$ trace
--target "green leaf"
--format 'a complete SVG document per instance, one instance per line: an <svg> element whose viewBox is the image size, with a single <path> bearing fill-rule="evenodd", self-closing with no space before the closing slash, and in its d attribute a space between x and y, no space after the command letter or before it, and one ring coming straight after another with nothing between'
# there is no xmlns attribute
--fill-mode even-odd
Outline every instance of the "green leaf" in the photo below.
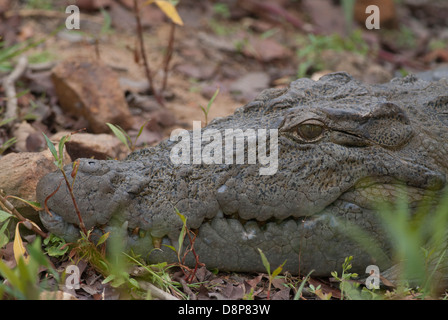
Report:
<svg viewBox="0 0 448 320"><path fill-rule="evenodd" d="M115 279L117 277L113 274L111 274L105 278L105 279L100 283L105 284Z"/></svg>
<svg viewBox="0 0 448 320"><path fill-rule="evenodd" d="M130 284L134 287L138 289L140 289L140 286L137 280L133 278L129 278L128 280Z"/></svg>
<svg viewBox="0 0 448 320"><path fill-rule="evenodd" d="M306 279L303 279L299 288L294 297L294 300L298 300L300 297L303 290L304 286L309 279L311 274L315 271L313 270L315 269L311 270L305 278Z"/></svg>
<svg viewBox="0 0 448 320"><path fill-rule="evenodd" d="M17 138L15 137L13 137L11 138L2 144L0 148L0 154L2 153L10 147L17 142Z"/></svg>
<svg viewBox="0 0 448 320"><path fill-rule="evenodd" d="M185 216L179 212L177 208L175 208L176 213L181 219L184 225L186 225L186 220L187 220Z"/></svg>
<svg viewBox="0 0 448 320"><path fill-rule="evenodd" d="M54 145L51 141L45 134L46 133L41 133L43 134L46 141L47 145L51 152L55 160L58 161L59 159L57 151Z"/></svg>
<svg viewBox="0 0 448 320"><path fill-rule="evenodd" d="M136 141L137 140L138 136L139 138L142 133L144 128L147 124L149 121L150 120L146 120L142 126L141 126L139 131L136 137Z"/></svg>
<svg viewBox="0 0 448 320"><path fill-rule="evenodd" d="M0 274L5 280L6 278L11 285L11 286L15 287L19 287L21 282L19 278L13 270L8 266L0 259Z"/></svg>
<svg viewBox="0 0 448 320"><path fill-rule="evenodd" d="M69 246L62 247L65 245L63 244L58 245L60 246L50 246L46 248L46 252L49 256L53 257L57 257L65 255L69 248Z"/></svg>
<svg viewBox="0 0 448 320"><path fill-rule="evenodd" d="M4 119L0 121L0 127L7 124L8 123L16 119L15 117L11 117L11 118Z"/></svg>
<svg viewBox="0 0 448 320"><path fill-rule="evenodd" d="M0 248L1 248L9 242L9 238L7 234L6 235L6 230L8 226L9 222L10 221L6 221L2 226L0 229Z"/></svg>
<svg viewBox="0 0 448 320"><path fill-rule="evenodd" d="M50 256L56 257L61 256L62 256L67 252L69 248L66 244L65 240L53 234L50 234L50 236L44 239L43 242L46 247L45 248L46 253Z"/></svg>
<svg viewBox="0 0 448 320"><path fill-rule="evenodd" d="M13 217L15 216L5 211L1 210L0 211L0 223L2 223L6 220L11 217Z"/></svg>
<svg viewBox="0 0 448 320"><path fill-rule="evenodd" d="M271 274L270 269L270 265L266 257L262 251L262 250L258 248L258 250L260 254L262 261L263 264L269 275L270 276Z"/></svg>
<svg viewBox="0 0 448 320"><path fill-rule="evenodd" d="M170 245L164 244L162 244L162 245L167 247L171 249L172 250L177 254L177 251L175 247Z"/></svg>
<svg viewBox="0 0 448 320"><path fill-rule="evenodd" d="M32 207L34 210L38 211L43 209L39 202L31 201L23 199L19 197L13 196L8 196L8 198L13 198L17 200L25 203ZM0 221L1 223L1 219Z"/></svg>
<svg viewBox="0 0 448 320"><path fill-rule="evenodd" d="M213 103L215 99L219 93L219 89L220 90L218 87L217 89L212 97L209 101L207 107L207 115L209 111L211 107L211 106Z"/></svg>
<svg viewBox="0 0 448 320"><path fill-rule="evenodd" d="M106 123L111 130L114 134L122 143L126 145L126 146L131 152L131 149L128 143L127 135L124 131L124 130L119 127L109 123Z"/></svg>
<svg viewBox="0 0 448 320"><path fill-rule="evenodd" d="M183 243L187 230L187 226L186 224L187 218L179 212L177 208L175 208L176 213L181 219L183 223L182 229L179 235L178 241L179 245L179 248L177 252L179 260L182 251Z"/></svg>
<svg viewBox="0 0 448 320"><path fill-rule="evenodd" d="M287 260L285 260L282 264L273 271L272 276L274 278L279 274L280 274Z"/></svg>
<svg viewBox="0 0 448 320"><path fill-rule="evenodd" d="M63 154L63 150L65 143L69 141L71 137L71 135L64 135L59 142L58 146L59 152L59 157L58 159L61 163L62 166Z"/></svg>
<svg viewBox="0 0 448 320"><path fill-rule="evenodd" d="M98 246L105 242L108 238L110 234L110 232L106 232L108 233L103 234L100 238L97 244L97 246Z"/></svg>

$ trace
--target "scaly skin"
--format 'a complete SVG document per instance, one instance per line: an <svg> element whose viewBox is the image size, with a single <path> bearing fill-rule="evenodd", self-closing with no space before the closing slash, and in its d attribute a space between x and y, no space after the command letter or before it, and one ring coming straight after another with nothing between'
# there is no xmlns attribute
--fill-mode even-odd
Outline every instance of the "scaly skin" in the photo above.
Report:
<svg viewBox="0 0 448 320"><path fill-rule="evenodd" d="M214 121L205 129L215 129L222 133L226 129L278 129L278 171L271 175L260 175L261 164L180 164L170 161L170 150L179 143L167 140L155 147L134 152L124 161L104 161L81 159L74 190L86 227L107 230L115 222L128 228L128 245L138 252L144 253L149 262L178 261L175 252L163 246L158 250L152 250L158 241L176 246L182 222L175 212L176 207L187 219L188 227L198 231L194 246L200 260L208 267L236 271L265 271L257 248L264 251L273 268L287 260L284 269L296 274L315 270L313 275L327 275L334 270L339 270L345 256L354 255L353 270L363 273L367 265L376 264L383 270L392 264L389 258L390 244L384 234L375 210L375 202L392 200L397 196L399 187L403 185L412 199L411 207L425 195L438 197L445 185L447 171L448 133L448 84L446 80L430 83L410 77L381 85L364 85L345 73L326 75L317 82L307 79L299 79L283 90L272 89L264 91L256 100L241 108L232 116ZM53 216L41 211L41 220L48 230L71 241L79 237L78 220L66 188L64 184L48 202ZM354 224L373 234L386 256L373 258L346 234L345 224ZM40 203L56 189L62 176L58 171L44 177L38 185L37 193ZM194 264L191 253L187 261ZM66 172L71 173L71 166L66 166Z"/></svg>

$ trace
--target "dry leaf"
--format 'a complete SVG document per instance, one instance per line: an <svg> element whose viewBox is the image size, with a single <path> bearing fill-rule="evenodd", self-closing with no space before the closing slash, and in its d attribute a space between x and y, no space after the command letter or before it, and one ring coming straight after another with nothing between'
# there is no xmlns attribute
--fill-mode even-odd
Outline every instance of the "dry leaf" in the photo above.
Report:
<svg viewBox="0 0 448 320"><path fill-rule="evenodd" d="M21 237L19 229L20 224L22 223L29 229L31 229L31 224L35 226L37 229L41 230L39 226L35 223L29 220L24 220L26 221L21 221L17 223L15 232L15 236L13 244L13 247L14 257L17 264L21 256L23 258L26 264L29 260L29 256L28 256Z"/></svg>
<svg viewBox="0 0 448 320"><path fill-rule="evenodd" d="M25 263L28 263L29 257L28 257L19 231L19 227L22 222L18 222L16 226L14 242L13 243L13 247L14 257L16 261L17 265L21 257L23 257Z"/></svg>
<svg viewBox="0 0 448 320"><path fill-rule="evenodd" d="M155 3L164 13L167 16L175 23L182 26L183 22L177 11L175 6L170 2L165 0L151 0L146 2L146 6L152 3Z"/></svg>

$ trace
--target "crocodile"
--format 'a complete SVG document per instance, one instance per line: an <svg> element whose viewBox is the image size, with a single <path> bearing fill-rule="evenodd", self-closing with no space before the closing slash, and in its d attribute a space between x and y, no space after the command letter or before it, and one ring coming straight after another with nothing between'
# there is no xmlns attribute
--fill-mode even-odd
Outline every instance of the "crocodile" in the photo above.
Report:
<svg viewBox="0 0 448 320"><path fill-rule="evenodd" d="M145 256L148 262L176 262L179 258L173 248L179 248L179 236L183 226L179 213L186 218L186 226L196 235L192 244L195 250L187 255L185 264L194 265L197 258L209 268L241 272L262 272L266 270L260 255L260 249L273 267L283 264L283 271L303 274L314 269L314 276L327 275L339 269L347 256L353 256L353 271L365 272L366 265L376 264L382 271L393 264L391 239L385 232L377 211L379 202L396 200L404 191L409 198L409 209L417 209L419 201L429 196L438 200L444 191L448 169L448 81L426 82L411 75L382 84L366 85L343 71L322 76L318 81L304 78L293 81L288 87L263 90L257 98L227 117L215 119L206 127L189 131L187 135L173 135L156 146L132 152L124 161L80 159L73 190L86 228L101 233L118 227L127 231L124 236L127 247ZM57 171L42 177L37 187L37 201L46 202L50 212L40 211L40 220L47 230L72 242L79 238L79 221L65 184L53 195L61 181L61 173ZM196 148L216 160L221 156L229 161L193 161L194 156L178 146L183 142L183 147L197 143L187 136L209 132ZM271 174L261 174L270 165L261 161L249 161L250 147L255 145L268 156L275 156L278 162ZM382 255L373 255L361 241L355 241L349 231L357 227L373 238ZM234 135L221 149L209 147L214 141L220 142L227 129L234 129ZM246 157L242 163L236 161L239 140ZM263 138L249 138L249 132L260 133L259 129L265 129ZM64 168L70 178L73 166L69 165ZM173 155L180 157L186 161L175 161ZM190 244L187 237L183 246Z"/></svg>

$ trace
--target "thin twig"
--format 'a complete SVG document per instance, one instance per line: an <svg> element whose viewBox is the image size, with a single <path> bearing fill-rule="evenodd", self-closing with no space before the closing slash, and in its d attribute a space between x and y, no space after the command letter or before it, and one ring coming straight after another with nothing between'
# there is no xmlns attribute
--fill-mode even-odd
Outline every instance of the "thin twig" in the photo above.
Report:
<svg viewBox="0 0 448 320"><path fill-rule="evenodd" d="M149 290L153 298L157 298L163 300L179 300L179 299L172 295L168 293L148 282L144 281L138 281L139 284L141 288L145 290Z"/></svg>
<svg viewBox="0 0 448 320"><path fill-rule="evenodd" d="M172 57L174 44L175 32L176 27L175 23L171 22L171 26L170 31L169 40L166 53L165 55L164 64L164 72L162 86L162 90L160 91L164 92L166 88L167 84L168 72L169 65Z"/></svg>
<svg viewBox="0 0 448 320"><path fill-rule="evenodd" d="M26 56L23 55L19 57L16 67L8 76L3 79L3 85L7 99L7 105L6 110L4 115L4 119L15 118L17 117L18 104L16 91L15 88L15 82L22 76L26 69L28 64L28 60ZM12 122L9 123L12 124Z"/></svg>
<svg viewBox="0 0 448 320"><path fill-rule="evenodd" d="M134 13L136 21L137 27L137 37L138 35L140 49L145 69L145 73L148 80L150 89L152 92L156 100L161 106L165 107L165 104L160 94L158 93L153 84L153 80L152 73L150 69L149 64L147 60L145 49L143 35L143 29L141 23L138 4L138 0L134 0Z"/></svg>
<svg viewBox="0 0 448 320"><path fill-rule="evenodd" d="M79 222L79 226L80 228L84 233L86 235L88 234L79 209L76 201L74 196L73 189L72 189L65 172L64 170L61 170L62 173L65 181L74 206L76 214L77 214Z"/></svg>
<svg viewBox="0 0 448 320"><path fill-rule="evenodd" d="M199 266L204 266L204 264L199 261L199 257L196 252L194 246L197 234L191 230L187 229L187 233L190 244L185 251L184 255L182 260L181 267L185 275L185 279L188 283L192 282L195 276ZM195 265L193 270L187 267L186 268L185 261L187 256L190 252L192 253L195 259ZM193 238L191 237L191 233L195 234L194 235ZM187 271L188 269L188 275L187 273L186 269Z"/></svg>
<svg viewBox="0 0 448 320"><path fill-rule="evenodd" d="M20 220L24 222L28 222L29 220L21 215L7 199L1 194L0 195L0 203L3 208L6 211L14 215ZM31 225L31 230L36 233L40 235L41 237L46 238L49 236L44 232L31 223L28 224Z"/></svg>

